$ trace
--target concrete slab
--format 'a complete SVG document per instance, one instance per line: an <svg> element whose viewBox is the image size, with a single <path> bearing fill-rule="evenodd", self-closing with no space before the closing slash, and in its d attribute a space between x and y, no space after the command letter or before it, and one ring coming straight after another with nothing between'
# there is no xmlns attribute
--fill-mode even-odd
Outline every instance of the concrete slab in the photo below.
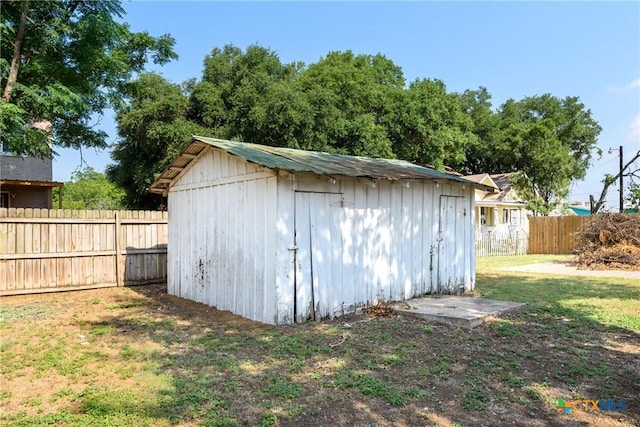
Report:
<svg viewBox="0 0 640 427"><path fill-rule="evenodd" d="M524 306L524 304L463 296L431 296L429 297L417 298L393 304L393 308L400 314L407 315L451 325L463 327L471 329L481 324L486 321L488 317L495 315Z"/></svg>

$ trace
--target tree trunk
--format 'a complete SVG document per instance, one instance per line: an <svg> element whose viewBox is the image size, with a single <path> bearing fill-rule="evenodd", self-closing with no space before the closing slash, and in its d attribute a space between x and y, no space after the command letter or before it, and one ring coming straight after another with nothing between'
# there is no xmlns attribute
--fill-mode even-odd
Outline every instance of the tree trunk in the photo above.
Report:
<svg viewBox="0 0 640 427"><path fill-rule="evenodd" d="M21 58L22 43L24 39L25 29L29 7L29 0L26 0L23 5L23 9L20 18L18 30L13 44L14 46L13 54L10 69L5 87L3 92L2 99L7 102L11 102L12 93L14 88L14 84L16 83L20 66Z"/></svg>
<svg viewBox="0 0 640 427"><path fill-rule="evenodd" d="M612 176L609 178L605 177L603 189L598 199L595 203L592 203L591 212L592 215L596 215L605 203L605 199L607 195L609 187L614 184L618 180L620 176L629 176L631 175L636 176L638 170L633 170L630 172L626 172L630 167L636 160L640 158L640 151L638 151L619 171L616 175ZM624 191L621 188L620 191Z"/></svg>

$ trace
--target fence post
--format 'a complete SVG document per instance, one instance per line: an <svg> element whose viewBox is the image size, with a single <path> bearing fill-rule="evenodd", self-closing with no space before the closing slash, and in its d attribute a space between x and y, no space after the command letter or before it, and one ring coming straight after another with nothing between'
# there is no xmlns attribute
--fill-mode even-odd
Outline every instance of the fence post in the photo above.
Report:
<svg viewBox="0 0 640 427"><path fill-rule="evenodd" d="M115 248L116 255L115 256L116 283L117 287L124 286L124 279L122 276L122 270L120 261L121 259L121 218L120 211L115 211L115 228L114 232Z"/></svg>

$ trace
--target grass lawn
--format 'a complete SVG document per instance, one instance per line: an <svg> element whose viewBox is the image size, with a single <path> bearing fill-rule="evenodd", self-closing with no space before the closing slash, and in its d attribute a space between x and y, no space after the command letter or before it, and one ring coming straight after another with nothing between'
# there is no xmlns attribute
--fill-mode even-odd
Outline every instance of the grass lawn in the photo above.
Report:
<svg viewBox="0 0 640 427"><path fill-rule="evenodd" d="M13 297L0 299L0 426L66 425L71 426L154 426L187 425L227 426L326 425L440 425L444 426L549 425L632 426L640 422L640 282L628 279L554 276L500 270L505 267L566 258L529 256L479 259L476 296L527 303L523 309L506 314L471 331L416 319L400 317L371 318L359 314L326 322L280 327L258 324L215 309L166 295L159 286L150 286ZM565 415L555 410L559 397L566 401L609 399L627 405L624 412L574 410Z"/></svg>

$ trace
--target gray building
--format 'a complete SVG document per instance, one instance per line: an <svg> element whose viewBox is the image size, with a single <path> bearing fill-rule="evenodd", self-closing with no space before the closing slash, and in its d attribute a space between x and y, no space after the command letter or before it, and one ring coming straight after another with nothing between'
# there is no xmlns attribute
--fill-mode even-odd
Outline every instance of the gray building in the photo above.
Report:
<svg viewBox="0 0 640 427"><path fill-rule="evenodd" d="M0 153L0 208L44 208L51 209L53 204L53 188L58 187L62 189L63 183L52 181L52 160L29 157L14 156L8 153Z"/></svg>

